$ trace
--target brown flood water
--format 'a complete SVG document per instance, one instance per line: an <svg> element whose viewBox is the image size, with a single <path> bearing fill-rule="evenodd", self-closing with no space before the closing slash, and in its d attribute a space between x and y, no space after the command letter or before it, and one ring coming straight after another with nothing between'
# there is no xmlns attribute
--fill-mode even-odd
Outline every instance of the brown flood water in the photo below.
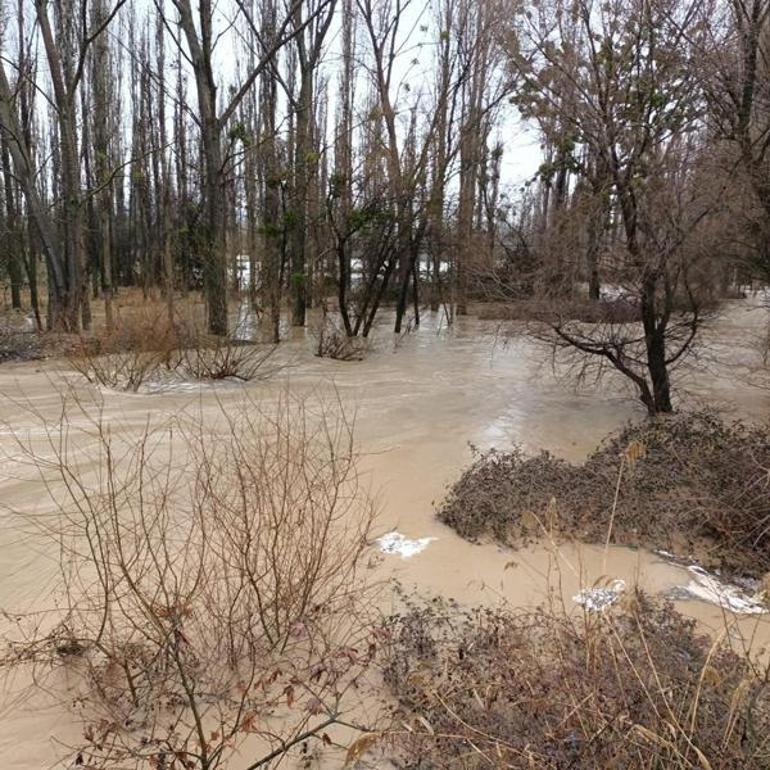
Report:
<svg viewBox="0 0 770 770"><path fill-rule="evenodd" d="M397 578L406 589L428 596L438 593L465 603L482 602L530 608L546 600L562 602L569 612L582 612L571 597L601 576L641 585L651 593L664 592L689 582L688 570L648 551L567 544L556 548L547 542L516 553L491 544L472 545L435 520L435 504L470 459L469 442L480 447L522 445L528 452L544 449L578 462L611 430L644 414L621 384L611 381L576 392L552 375L545 351L519 336L503 345L495 323L462 318L451 331L428 314L421 328L395 344L384 326L377 336L374 352L362 363L347 363L313 358L310 340L298 331L279 353L291 364L270 381L245 385L202 386L144 395L103 392L104 413L125 431L140 430L149 414L171 413L191 404L205 416L216 414L218 401L238 400L245 386L251 396L268 402L285 386L298 393L338 393L347 413L355 415L355 435L362 454L361 469L380 502L375 534L397 531L408 538L433 538L422 551L408 558L372 547L370 560L375 576ZM765 421L770 413L770 391L751 386L746 380L758 358L754 342L767 318L752 300L730 303L707 337L707 355L679 375L686 405L713 404L736 416ZM56 739L77 741L78 729L64 709L49 704L43 695L18 703L13 696L19 685L12 682L0 696L0 761L3 767L30 770L56 766L57 758L67 754ZM4 525L0 532L0 609L15 610L38 604L50 589L56 554L45 553ZM0 367L0 393L20 396L54 425L59 419L61 377L78 380L62 362L9 364ZM770 642L770 616L733 616L714 604L689 599L676 605L714 634L723 632L726 622L752 643L753 653ZM12 508L40 508L39 490L0 474L0 504ZM29 416L9 399L0 396L0 421L17 430L28 427ZM0 448L10 449L8 427L0 429ZM397 600L386 592L383 610Z"/></svg>

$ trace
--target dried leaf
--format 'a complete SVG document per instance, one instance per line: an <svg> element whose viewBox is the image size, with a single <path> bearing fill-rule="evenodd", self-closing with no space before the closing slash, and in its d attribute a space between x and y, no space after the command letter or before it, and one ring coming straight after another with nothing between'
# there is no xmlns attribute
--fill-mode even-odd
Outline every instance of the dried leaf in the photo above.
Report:
<svg viewBox="0 0 770 770"><path fill-rule="evenodd" d="M256 713L253 711L249 711L244 714L242 719L240 728L242 732L249 732L253 730L254 722L256 718Z"/></svg>
<svg viewBox="0 0 770 770"><path fill-rule="evenodd" d="M635 439L630 442L624 453L625 460L630 468L633 468L636 462L646 456L646 448L644 444L638 440Z"/></svg>
<svg viewBox="0 0 770 770"><path fill-rule="evenodd" d="M345 760L343 767L347 767L351 764L359 760L376 742L379 736L375 733L367 733L362 736L352 743L348 748Z"/></svg>

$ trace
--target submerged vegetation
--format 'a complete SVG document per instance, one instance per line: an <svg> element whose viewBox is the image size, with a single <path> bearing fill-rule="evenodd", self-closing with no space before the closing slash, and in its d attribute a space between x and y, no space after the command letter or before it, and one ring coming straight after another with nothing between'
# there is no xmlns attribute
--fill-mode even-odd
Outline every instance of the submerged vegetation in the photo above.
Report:
<svg viewBox="0 0 770 770"><path fill-rule="evenodd" d="M277 349L272 345L262 345L229 337L222 337L202 332L191 319L170 320L164 307L145 306L100 335L81 336L69 356L70 365L91 383L113 389L135 392L148 384L163 384L173 379L199 381L235 380L245 382L268 376L276 370L265 365Z"/></svg>
<svg viewBox="0 0 770 770"><path fill-rule="evenodd" d="M770 428L725 421L713 412L682 413L628 427L609 437L584 463L575 466L546 452L528 458L521 450L482 452L451 488L437 515L464 537L474 539L490 534L507 543L540 537L546 531L593 542L617 542L671 550L687 557L695 553L703 562L759 578L770 569Z"/></svg>

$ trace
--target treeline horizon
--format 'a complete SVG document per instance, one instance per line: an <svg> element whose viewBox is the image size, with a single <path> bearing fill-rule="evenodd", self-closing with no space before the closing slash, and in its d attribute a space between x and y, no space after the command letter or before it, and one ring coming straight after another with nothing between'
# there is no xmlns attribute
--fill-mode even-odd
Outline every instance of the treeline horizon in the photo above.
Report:
<svg viewBox="0 0 770 770"><path fill-rule="evenodd" d="M228 334L228 296L242 292L278 343L281 309L288 304L294 325L303 325L311 305L334 311L345 336L367 336L383 303L395 303L397 333L422 304L462 316L470 299L536 299L558 308L578 297L599 301L603 285L621 285L643 326L643 337L602 316L601 331L577 332L563 313L548 317L559 344L607 360L639 385L637 367L648 381L642 398L653 412L670 409L666 369L688 351L704 316L705 299L724 296L739 282L770 273L770 0L634 0L601 4L588 0L286 0L152 0L3 0L0 67L1 275L10 286L12 305L20 309L25 286L40 327L74 333L91 327L91 302L104 301L108 329L113 323L112 296L121 285L161 291L172 315L176 292L202 288L211 333ZM539 135L543 161L532 179L517 190L507 190L502 172L512 133L523 124ZM248 261L248 287L239 285L243 261Z"/></svg>

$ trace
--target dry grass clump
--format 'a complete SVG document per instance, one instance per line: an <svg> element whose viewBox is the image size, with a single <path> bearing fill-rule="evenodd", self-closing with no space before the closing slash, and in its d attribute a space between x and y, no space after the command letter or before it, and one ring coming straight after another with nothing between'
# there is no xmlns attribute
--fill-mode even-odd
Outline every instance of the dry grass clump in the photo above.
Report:
<svg viewBox="0 0 770 770"><path fill-rule="evenodd" d="M166 309L158 305L154 310L145 308L120 320L115 329L96 336L81 339L76 351L69 357L73 367L91 382L108 388L136 392L143 385L154 380L166 379L170 376L188 380L211 381L229 379L248 381L270 373L264 365L276 349L272 346L259 346L228 338L215 337L202 331L193 323L187 319L170 321Z"/></svg>
<svg viewBox="0 0 770 770"><path fill-rule="evenodd" d="M337 408L284 396L268 412L252 401L219 407L211 422L183 414L135 433L121 433L96 404L68 403L60 426L43 424L49 456L19 437L16 458L27 458L50 494L51 515L21 516L19 523L32 536L50 541L50 551L60 556L61 578L46 607L19 620L0 663L0 669L31 668L31 680L54 695L63 675L70 683L60 697L84 723L83 742L71 750L89 767L220 768L239 754L245 768L267 767L314 738L326 745L328 726L346 721L347 697L374 655L373 637L365 616L366 581L360 564L373 514L372 503L359 485L351 427ZM248 752L241 753L245 741L253 739Z"/></svg>
<svg viewBox="0 0 770 770"><path fill-rule="evenodd" d="M739 422L727 423L713 413L705 411L661 418L629 427L609 437L582 465L571 465L545 452L528 458L518 449L505 453L493 451L480 454L450 490L438 513L440 518L470 540L489 532L501 540L516 540L526 536L531 523L548 519L560 534L604 543L611 518L613 541L663 547L689 556L694 549L709 566L718 566L758 577L770 570L770 429Z"/></svg>
<svg viewBox="0 0 770 770"><path fill-rule="evenodd" d="M557 611L518 612L486 609L460 611L437 599L429 607L418 606L391 621L385 680L398 702L394 722L395 742L405 768L514 768L546 770L624 768L725 770L770 767L770 693L765 672L756 671L746 659L695 634L693 621L683 618L669 606L636 593L623 609L572 619Z"/></svg>

